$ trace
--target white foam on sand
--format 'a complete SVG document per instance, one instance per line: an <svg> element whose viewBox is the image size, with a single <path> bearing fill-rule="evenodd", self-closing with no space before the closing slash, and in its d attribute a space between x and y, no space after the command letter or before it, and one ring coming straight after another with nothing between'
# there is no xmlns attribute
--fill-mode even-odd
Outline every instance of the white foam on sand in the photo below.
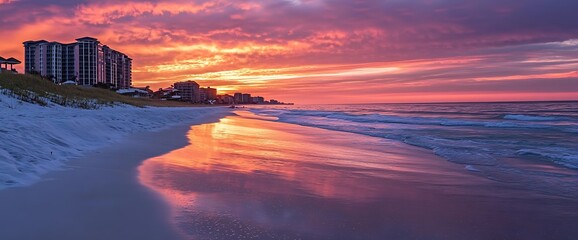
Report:
<svg viewBox="0 0 578 240"><path fill-rule="evenodd" d="M37 182L41 175L53 170L62 168L67 160L80 156L87 151L99 148L116 142L126 135L140 132L163 129L172 125L185 123L201 117L205 114L214 110L214 108L156 108L152 107L140 108L125 105L121 105L94 110L89 110L52 105L45 107L20 101L0 93L0 190L7 187L28 185Z"/></svg>

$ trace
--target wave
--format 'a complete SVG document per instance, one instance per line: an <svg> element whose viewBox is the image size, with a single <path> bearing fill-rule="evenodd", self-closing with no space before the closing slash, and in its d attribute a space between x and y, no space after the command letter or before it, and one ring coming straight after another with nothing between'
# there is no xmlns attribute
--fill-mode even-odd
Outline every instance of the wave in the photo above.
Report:
<svg viewBox="0 0 578 240"><path fill-rule="evenodd" d="M578 166L578 162L573 155L556 155L550 150L552 146L563 146L558 151L564 153L573 152L572 147L560 145L576 138L578 124L570 123L565 125L558 122L546 122L568 118L564 116L540 116L517 114L508 114L490 119L486 118L457 118L387 115L379 113L360 114L336 111L323 111L280 109L251 109L257 114L277 117L279 121L308 126L360 134L396 140L412 145L432 150L435 154L443 157L449 161L462 164L491 166L499 164L497 158L506 157L517 157L541 154L542 159L565 167L574 169ZM528 149L538 149L531 153Z"/></svg>
<svg viewBox="0 0 578 240"><path fill-rule="evenodd" d="M465 170L498 182L518 184L534 191L566 197L578 198L578 175L573 172L578 169L578 148L574 145L578 140L578 107L576 112L561 112L559 105L554 109L547 109L550 113L541 112L534 106L503 108L495 108L478 104L471 106L471 112L464 111L466 107L458 108L455 115L440 115L440 111L449 111L447 105L442 109L437 109L433 105L431 110L415 111L410 104L404 109L377 109L373 112L366 108L354 106L337 108L325 107L293 109L250 109L257 114L277 117L277 121L337 131L347 132L388 139L427 149L450 162L463 165ZM548 167L536 167L538 163ZM412 111L416 114L405 114ZM517 109L527 109L522 112Z"/></svg>
<svg viewBox="0 0 578 240"><path fill-rule="evenodd" d="M497 159L488 152L483 150L480 150L481 144L477 142L469 140L463 140L445 139L425 136L423 137L413 137L405 139L403 142L412 145L425 148L430 149L437 155L442 157L452 162L462 164L475 165L494 166L498 164Z"/></svg>
<svg viewBox="0 0 578 240"><path fill-rule="evenodd" d="M548 159L552 162L567 167L567 168L578 169L578 153L574 152L569 152L568 149L554 148L548 149L521 149L516 152L519 155L534 156L546 159Z"/></svg>
<svg viewBox="0 0 578 240"><path fill-rule="evenodd" d="M502 117L504 119L510 120L529 121L561 121L568 120L568 118L562 117L541 116L532 115L512 114L507 114Z"/></svg>
<svg viewBox="0 0 578 240"><path fill-rule="evenodd" d="M281 118L310 117L319 117L326 118L330 120L335 119L349 121L353 123L391 123L396 124L419 125L448 126L452 126L456 127L463 126L495 128L536 129L548 129L556 131L569 132L575 133L578 132L578 124L560 125L559 122L551 123L546 121L562 121L568 119L564 117L545 117L525 115L509 114L498 119L494 118L490 119L486 118L482 119L453 118L405 116L387 115L377 113L365 114L356 114L332 111L285 110L254 110L255 113L262 115L273 116ZM515 117L517 121L512 121ZM524 122L520 119L526 119Z"/></svg>

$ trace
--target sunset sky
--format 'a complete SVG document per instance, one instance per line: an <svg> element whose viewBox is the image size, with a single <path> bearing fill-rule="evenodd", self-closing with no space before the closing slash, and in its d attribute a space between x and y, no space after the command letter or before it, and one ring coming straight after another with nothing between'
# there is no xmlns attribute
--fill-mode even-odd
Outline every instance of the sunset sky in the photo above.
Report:
<svg viewBox="0 0 578 240"><path fill-rule="evenodd" d="M560 100L578 99L578 1L572 0L299 0L182 1L20 0L0 0L0 56L23 59L23 42L29 40L72 42L78 37L91 36L133 58L133 84L137 86L166 87L177 81L194 80L205 86L217 87L222 94L240 91L296 103L420 102L459 101Z"/></svg>

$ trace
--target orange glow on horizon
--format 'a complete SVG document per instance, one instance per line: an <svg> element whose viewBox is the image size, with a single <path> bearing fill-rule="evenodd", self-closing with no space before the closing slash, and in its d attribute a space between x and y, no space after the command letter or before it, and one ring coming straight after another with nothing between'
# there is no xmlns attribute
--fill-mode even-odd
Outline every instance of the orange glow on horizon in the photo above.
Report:
<svg viewBox="0 0 578 240"><path fill-rule="evenodd" d="M91 36L133 58L133 86L150 86L154 89L169 86L175 82L189 80L198 81L201 85L218 88L220 94L240 91L294 103L341 103L421 101L497 101L505 99L528 100L566 100L577 99L578 63L575 53L578 49L578 36L567 35L545 42L542 34L532 34L525 31L492 35L474 34L474 27L452 22L438 22L436 18L408 25L402 16L378 14L386 24L373 22L377 17L358 19L354 16L345 15L339 5L329 5L321 1L302 1L297 4L286 3L273 6L268 2L243 2L212 0L199 3L181 0L157 2L139 1L111 2L82 2L68 5L46 4L26 12L27 18L14 21L15 17L33 1L0 0L0 12L6 14L0 34L7 37L0 46L0 56L23 58L23 41L44 39L50 41L70 42L79 37ZM332 11L338 15L325 15L325 11ZM23 72L23 63L16 70Z"/></svg>

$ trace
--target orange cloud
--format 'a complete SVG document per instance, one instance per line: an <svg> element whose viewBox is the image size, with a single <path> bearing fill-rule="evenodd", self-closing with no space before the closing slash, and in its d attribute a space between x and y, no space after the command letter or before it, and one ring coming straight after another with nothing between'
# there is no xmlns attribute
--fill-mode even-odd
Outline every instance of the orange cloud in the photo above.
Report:
<svg viewBox="0 0 578 240"><path fill-rule="evenodd" d="M574 56L578 48L578 38L572 24L576 24L574 12L564 12L566 6L558 11L564 24L555 24L556 18L544 26L531 15L518 15L511 19L511 14L520 14L516 7L503 3L495 7L491 1L460 2L447 7L442 1L417 0L412 2L388 1L356 1L336 0L332 2L313 0L287 1L226 1L222 0L200 1L177 0L157 1L91 1L85 0L63 1L59 4L37 0L18 1L12 0L1 0L0 36L7 36L0 45L0 56L23 58L22 41L45 39L51 41L71 42L77 37L91 36L133 58L134 84L155 87L165 87L177 81L194 80L227 91L245 91L295 102L407 101L416 96L433 101L446 95L448 99L470 99L469 95L484 96L489 92L511 92L519 95L542 91L557 92L561 95L577 90L571 83L577 79L578 59ZM552 93L537 95L553 99Z"/></svg>
<svg viewBox="0 0 578 240"><path fill-rule="evenodd" d="M19 1L17 0L0 0L0 5L7 4Z"/></svg>

